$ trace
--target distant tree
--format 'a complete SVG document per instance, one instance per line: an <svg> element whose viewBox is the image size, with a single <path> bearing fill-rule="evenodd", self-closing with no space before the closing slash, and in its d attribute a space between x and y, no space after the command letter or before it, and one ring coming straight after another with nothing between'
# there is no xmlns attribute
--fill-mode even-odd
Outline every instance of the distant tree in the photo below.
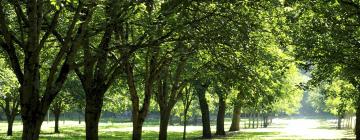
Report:
<svg viewBox="0 0 360 140"><path fill-rule="evenodd" d="M332 81L328 83L327 82L323 82L315 87L314 88L314 89L310 91L312 97L309 101L312 105L312 106L318 110L323 110L324 112L328 112L338 117L338 129L342 129L342 119L344 119L345 115L351 113L355 111L354 104L356 104L356 100L353 99L353 95L356 94L357 90L351 84L346 81L337 78Z"/></svg>
<svg viewBox="0 0 360 140"><path fill-rule="evenodd" d="M188 112L191 104L194 98L194 94L191 88L192 87L188 85L188 86L184 88L182 92L183 92L182 101L184 109L183 108L184 125L183 136L183 140L187 139L186 138L186 129L188 118Z"/></svg>
<svg viewBox="0 0 360 140"><path fill-rule="evenodd" d="M63 113L65 111L70 109L70 106L71 102L69 102L71 97L68 92L61 91L57 97L56 96L50 107L51 112L54 114L55 120L54 133L60 133L59 128L59 121L61 113Z"/></svg>
<svg viewBox="0 0 360 140"><path fill-rule="evenodd" d="M66 101L65 103L67 104L69 111L73 111L78 113L79 125L81 122L81 118L84 117L85 103L85 93L83 89L79 87L81 87L81 82L78 78L74 72L70 73L69 77L65 83L64 87L62 88L62 92L64 92L66 94L61 96L65 96Z"/></svg>
<svg viewBox="0 0 360 140"><path fill-rule="evenodd" d="M3 111L5 114L7 121L8 125L7 134L8 136L12 136L13 132L12 127L13 129L13 123L15 119L16 116L20 113L19 110L19 105L20 107L18 88L19 88L19 84L17 81L16 77L12 71L11 70L11 69L5 67L8 67L4 60L0 58L0 68L1 66L0 73L0 106Z"/></svg>

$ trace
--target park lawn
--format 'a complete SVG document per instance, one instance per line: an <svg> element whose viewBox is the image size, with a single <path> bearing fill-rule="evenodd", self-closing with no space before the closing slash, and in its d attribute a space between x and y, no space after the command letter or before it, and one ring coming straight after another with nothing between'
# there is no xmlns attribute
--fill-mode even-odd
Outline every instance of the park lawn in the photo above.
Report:
<svg viewBox="0 0 360 140"><path fill-rule="evenodd" d="M40 136L40 140L81 140L85 139L85 129L80 127L65 127L60 130L62 130L61 134L58 134L52 133L52 129L50 130L42 130L42 132ZM261 135L262 136L267 135L274 135L278 133L270 132L242 132L240 133L236 133L230 134L225 137L215 137L212 139L259 139ZM125 139L123 140L131 139L131 131L113 131L109 132L105 131L100 131L99 133L99 137L100 139L109 140L119 140ZM142 138L145 140L157 140L158 135L158 131L144 131L143 134ZM4 136L7 134L2 132L0 138L1 139L16 140L21 138L21 132L19 131L15 131L13 136L12 137ZM183 139L182 138L182 132L168 132L168 136L169 140ZM187 139L199 139L201 135L202 131L193 131L187 133Z"/></svg>
<svg viewBox="0 0 360 140"><path fill-rule="evenodd" d="M228 139L236 140L234 139L248 139L252 140L265 139L354 139L355 137L352 129L348 129L336 130L336 123L334 119L330 119L326 120L322 119L302 119L298 118L292 119L283 118L281 119L275 119L273 124L266 128L244 129L243 127L247 120L243 120L241 124L243 124L240 132L227 132L227 136L222 137L215 136L211 139L219 140ZM60 128L61 134L54 134L53 129L54 121L47 122L45 121L42 126L42 129L40 137L41 140L81 140L85 139L85 124L83 123L79 124L75 121L60 122ZM99 125L99 138L102 140L126 140L131 139L132 129L130 122L124 123L115 123L102 121ZM6 130L7 126L6 122L0 122L0 139L16 140L21 138L22 125L19 121L14 124L14 137L6 137ZM157 123L155 122L147 123L143 128L143 133L142 138L145 140L157 140L159 127ZM174 124L168 127L168 140L175 140L182 139L183 126ZM191 125L187 127L187 139L199 139L202 134L202 127L199 125ZM225 130L229 130L230 122L226 120L225 125ZM213 135L216 129L216 125L212 125Z"/></svg>
<svg viewBox="0 0 360 140"><path fill-rule="evenodd" d="M41 134L40 135L40 140L81 140L85 139L85 129L82 127L62 127L61 132L62 133L58 134L53 133L53 129L48 129L42 130ZM100 127L99 136L100 139L108 140L131 139L131 131L106 131L106 128ZM153 140L157 139L158 133L157 131L144 131L143 134L143 139L149 140ZM1 139L3 139L16 140L21 138L21 131L14 131L14 136L10 137L6 136L5 137L6 133L2 132L0 138ZM169 138L174 139L182 139L182 133L180 132L169 132L168 134ZM201 132L199 131L193 131L195 132L191 132L187 133L187 137L190 139L194 139L197 137L201 136ZM117 128L116 127L116 126L113 126L115 127L109 129ZM106 126L109 127L111 126Z"/></svg>
<svg viewBox="0 0 360 140"><path fill-rule="evenodd" d="M85 127L84 123L80 124L74 121L66 121L66 123L60 122L60 129L61 133L57 134L53 133L53 122L48 123L45 121L42 126L40 137L41 140L81 140L85 139ZM101 123L99 126L99 138L106 140L118 140L125 139L123 140L131 139L131 123ZM228 133L228 135L224 137L216 137L212 139L258 139L262 136L267 135L275 135L278 133L272 132L236 132L234 133ZM11 137L6 136L6 130L7 126L6 122L0 122L0 139L16 140L21 138L21 122L15 122L14 125L13 136ZM142 137L145 140L156 140L158 136L158 125L154 123L154 124L149 123L144 127L144 131ZM198 139L202 136L201 126L189 126L187 134L187 139ZM182 126L177 126L179 130L170 130L168 133L168 139L173 140L182 139ZM196 128L196 129L191 130L191 127ZM225 122L228 124L229 122Z"/></svg>
<svg viewBox="0 0 360 140"><path fill-rule="evenodd" d="M83 130L76 128L67 128L67 130L62 130L64 131L60 134L49 133L43 132L40 136L40 140L81 140L85 139L85 134ZM214 140L227 139L259 139L264 136L275 135L279 133L273 132L240 132L242 133L230 134L224 137L216 137L215 135ZM131 139L131 132L113 132L109 133L99 133L99 137L100 139L109 140L119 140L125 139L123 140ZM154 131L144 131L143 134L142 138L145 140L157 140L158 134L158 132ZM182 133L180 132L169 132L168 134L168 138L169 140L173 140L182 139ZM16 132L12 137L5 136L5 133L1 133L1 135L0 139L16 140L21 138L21 134L20 132ZM191 132L187 133L187 139L199 139L201 135L201 131L193 131L195 132Z"/></svg>

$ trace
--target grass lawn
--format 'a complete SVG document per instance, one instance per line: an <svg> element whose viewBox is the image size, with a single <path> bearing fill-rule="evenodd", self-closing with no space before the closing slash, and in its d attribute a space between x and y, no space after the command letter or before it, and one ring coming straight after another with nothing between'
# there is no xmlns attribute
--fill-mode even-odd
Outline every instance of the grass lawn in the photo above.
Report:
<svg viewBox="0 0 360 140"><path fill-rule="evenodd" d="M247 129L241 129L241 132L228 132L226 137L215 137L212 139L344 139L342 138L353 139L354 135L351 129L345 130L337 130L333 128L335 122L313 119L276 119L273 124L269 128ZM46 121L42 124L42 129L40 137L41 140L81 140L85 139L85 123L78 124L78 122L72 121L60 122L60 134L53 134L53 126L54 122L47 123ZM131 139L131 134L132 130L131 123L99 123L99 136L101 140L123 140ZM6 136L7 125L6 122L0 122L0 139L16 140L21 138L21 133L22 127L21 122L16 122L14 125L14 136L10 137ZM156 140L158 136L158 125L155 123L144 125L143 130L143 134L142 138L145 140ZM182 139L183 126L169 126L168 131L168 136L169 140L173 140ZM202 131L202 126L188 126L187 131L187 139L200 139ZM228 130L231 122L225 122L225 129ZM216 126L212 125L212 130L216 130Z"/></svg>

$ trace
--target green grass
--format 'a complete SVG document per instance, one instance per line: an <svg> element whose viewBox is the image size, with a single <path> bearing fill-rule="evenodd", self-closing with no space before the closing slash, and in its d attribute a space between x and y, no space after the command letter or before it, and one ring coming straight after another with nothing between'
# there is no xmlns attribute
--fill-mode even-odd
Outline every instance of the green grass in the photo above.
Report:
<svg viewBox="0 0 360 140"><path fill-rule="evenodd" d="M268 128L250 129L244 129L243 125L246 120L243 119L241 125L241 132L228 132L225 137L220 137L216 136L212 139L218 140L219 139L248 139L252 140L263 139L306 139L310 137L314 139L326 139L331 134L338 139L346 138L353 139L354 135L351 129L347 130L338 130L333 128L334 123L320 119L316 120L310 119L297 119L293 120L287 119L283 119L275 123ZM81 140L85 139L85 123L79 124L75 121L66 121L65 124L60 120L60 134L53 134L53 126L54 122L47 123L46 121L42 124L42 129L40 137L41 140ZM113 122L105 123L104 122L99 124L99 136L100 140L126 140L131 139L132 131L131 123L111 123ZM149 122L144 125L142 137L145 140L156 140L158 136L158 122L152 121L154 122ZM16 140L21 138L21 133L22 127L21 122L15 122L14 127L14 136L10 137L6 137L6 130L7 126L6 122L0 122L0 139ZM168 133L168 140L175 140L182 139L182 126L176 125L169 127ZM202 134L202 127L198 125L196 126L188 126L187 139L199 139ZM228 130L230 125L230 121L225 121L225 129ZM212 124L212 130L215 130L215 126ZM316 134L309 137L307 134ZM295 133L288 133L290 132L297 132ZM305 127L301 126L305 124Z"/></svg>
<svg viewBox="0 0 360 140"><path fill-rule="evenodd" d="M41 132L40 139L43 140L81 140L85 139L85 131L83 128L73 127L64 127L59 135L46 130ZM125 132L121 132L117 131L109 132L100 131L99 133L99 137L100 139L109 140L120 140L125 139L123 140L131 139L131 132L129 131ZM146 140L153 140L157 139L158 133L159 132L153 131L146 131L144 132L143 133L142 138ZM0 139L3 139L16 140L21 138L21 132L17 131L16 131L12 137L4 136L7 134L5 133L1 133ZM169 132L168 134L169 138L174 139L182 139L182 133L178 132ZM194 131L196 132L187 133L187 137L190 139L193 139L200 136L202 132L198 131Z"/></svg>
<svg viewBox="0 0 360 140"><path fill-rule="evenodd" d="M43 124L40 136L40 140L81 140L85 139L85 131L84 122L80 125L75 122L68 122L68 121L64 124L60 120L60 129L61 133L57 134L53 133L53 122L47 123L46 120ZM124 140L131 139L131 123L104 123L99 126L99 138L106 140ZM275 133L261 132L244 132L240 133L232 133L225 137L215 137L215 139L241 139L248 138L246 139L252 138L257 139L259 136L276 134ZM15 122L14 124L13 137L6 136L6 122L0 122L0 139L16 140L21 138L21 122ZM143 127L154 127L154 131L147 130L143 132L142 137L144 140L156 140L158 136L157 127L156 123L148 123ZM168 131L168 139L173 140L182 139L182 134L183 136L182 129L175 132ZM198 139L201 137L202 133L201 129L193 131L187 131L187 139ZM197 128L201 128L201 126L194 126ZM178 126L181 128L183 126Z"/></svg>
<svg viewBox="0 0 360 140"><path fill-rule="evenodd" d="M57 134L53 133L53 125L52 127L53 122L48 123L44 122L42 128L40 136L40 140L81 140L85 139L85 131L84 122L80 125L76 124L77 123L71 124L63 124L61 120L60 125L60 129L61 133ZM132 131L123 130L121 129L127 129L131 128L131 123L108 123L99 126L99 138L106 140L120 140L125 139L123 140L131 139ZM21 138L21 122L15 122L14 126L13 135L12 137L6 136L6 122L0 122L0 139L16 140ZM158 135L157 128L153 131L143 131L142 138L146 140L153 140L157 139ZM187 139L198 139L201 135L201 131L193 131L187 133ZM168 132L169 139L182 139L183 132ZM153 127L157 126L150 123L143 127Z"/></svg>
<svg viewBox="0 0 360 140"><path fill-rule="evenodd" d="M81 140L85 139L85 136L84 129L78 128L64 128L61 134L56 134L43 131L40 136L40 140ZM275 135L279 133L273 132L243 132L239 133L231 134L225 137L216 137L216 136L212 139L258 139L262 136L264 136ZM99 137L100 139L109 140L124 140L131 139L131 132L114 132L108 133L101 132L99 133ZM144 131L142 137L145 140L157 140L158 134L158 132L154 131ZM16 140L21 138L21 132L15 132L13 137L4 136L7 134L1 132L0 136L1 135L0 139ZM173 140L182 139L182 133L180 132L168 132L168 139ZM202 131L196 131L188 133L187 134L187 139L199 139L201 135Z"/></svg>
<svg viewBox="0 0 360 140"><path fill-rule="evenodd" d="M239 133L236 133L232 135L229 135L223 138L224 139L251 139L257 140L262 138L263 137L273 136L276 135L281 134L278 132L243 132Z"/></svg>

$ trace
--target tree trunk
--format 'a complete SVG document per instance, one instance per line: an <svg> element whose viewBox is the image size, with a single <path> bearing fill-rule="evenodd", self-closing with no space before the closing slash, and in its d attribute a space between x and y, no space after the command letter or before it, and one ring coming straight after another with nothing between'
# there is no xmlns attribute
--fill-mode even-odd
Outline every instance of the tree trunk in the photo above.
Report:
<svg viewBox="0 0 360 140"><path fill-rule="evenodd" d="M202 116L203 133L203 138L211 138L211 131L210 124L209 109L205 96L205 92L201 93L203 94L198 94L200 107Z"/></svg>
<svg viewBox="0 0 360 140"><path fill-rule="evenodd" d="M171 110L170 112L169 109L162 109L164 110L160 110L160 127L159 136L159 140L166 140L167 138L167 130L170 117Z"/></svg>
<svg viewBox="0 0 360 140"><path fill-rule="evenodd" d="M206 100L206 96L205 95L208 88L210 84L210 81L203 83L201 81L195 80L194 83L194 85L198 99L199 99L199 103L202 117L203 133L203 138L211 138L211 133L210 120L210 116L208 104Z"/></svg>
<svg viewBox="0 0 360 140"><path fill-rule="evenodd" d="M216 133L216 135L225 135L224 122L225 116L226 102L223 96L221 94L219 97L219 105L217 117Z"/></svg>
<svg viewBox="0 0 360 140"><path fill-rule="evenodd" d="M78 123L81 124L81 114L79 113L78 119Z"/></svg>
<svg viewBox="0 0 360 140"><path fill-rule="evenodd" d="M7 135L8 136L12 136L13 131L12 131L14 119L15 119L15 115L14 117L11 117L7 119L8 124Z"/></svg>
<svg viewBox="0 0 360 140"><path fill-rule="evenodd" d="M265 126L263 125L264 123L263 119L264 121L263 117L264 118L263 114L260 113L259 118L260 124L260 128L263 128Z"/></svg>
<svg viewBox="0 0 360 140"><path fill-rule="evenodd" d="M259 113L257 111L256 116L256 128L259 128Z"/></svg>
<svg viewBox="0 0 360 140"><path fill-rule="evenodd" d="M337 127L337 129L341 129L342 128L341 125L342 127L341 123L342 125L342 120L341 116L338 116Z"/></svg>
<svg viewBox="0 0 360 140"><path fill-rule="evenodd" d="M255 128L255 118L256 114L254 113L252 113L252 128Z"/></svg>
<svg viewBox="0 0 360 140"><path fill-rule="evenodd" d="M56 111L54 113L55 120L55 124L54 133L60 133L59 128L59 124L60 112Z"/></svg>
<svg viewBox="0 0 360 140"><path fill-rule="evenodd" d="M142 119L138 119L133 117L133 129L132 140L141 140L142 132L143 121Z"/></svg>
<svg viewBox="0 0 360 140"><path fill-rule="evenodd" d="M268 113L264 114L263 119L263 124L264 128L267 128L268 124L268 114L266 114Z"/></svg>
<svg viewBox="0 0 360 140"><path fill-rule="evenodd" d="M186 107L184 111L184 125L183 136L183 140L187 139L186 138L186 133L187 119L187 115L188 107Z"/></svg>
<svg viewBox="0 0 360 140"><path fill-rule="evenodd" d="M89 140L98 140L98 126L100 118L102 105L103 105L103 97L104 93L92 92L88 92L86 98L85 119L86 129L86 139Z"/></svg>
<svg viewBox="0 0 360 140"><path fill-rule="evenodd" d="M40 131L42 122L43 122L45 116L35 117L37 115L34 115L30 118L31 117L27 118L23 117L22 119L23 125L23 129L22 140L38 140L39 138Z"/></svg>
<svg viewBox="0 0 360 140"><path fill-rule="evenodd" d="M239 131L240 129L240 117L241 109L240 105L235 104L233 110L232 122L230 128L229 132L230 131Z"/></svg>
<svg viewBox="0 0 360 140"><path fill-rule="evenodd" d="M359 98L357 102L356 112L356 116L355 129L356 140L360 140L360 105Z"/></svg>
<svg viewBox="0 0 360 140"><path fill-rule="evenodd" d="M251 128L251 125L252 113L248 113L248 128Z"/></svg>
<svg viewBox="0 0 360 140"><path fill-rule="evenodd" d="M52 100L45 100L50 103L44 103L46 110L41 110L39 106L40 104L39 97L40 99L40 81L39 76L40 78L39 67L39 59L38 55L34 52L28 52L29 54L25 54L24 71L24 80L20 88L20 98L21 110L21 114L23 125L22 140L38 140L42 123L44 119L49 106ZM30 55L31 53L35 54Z"/></svg>

